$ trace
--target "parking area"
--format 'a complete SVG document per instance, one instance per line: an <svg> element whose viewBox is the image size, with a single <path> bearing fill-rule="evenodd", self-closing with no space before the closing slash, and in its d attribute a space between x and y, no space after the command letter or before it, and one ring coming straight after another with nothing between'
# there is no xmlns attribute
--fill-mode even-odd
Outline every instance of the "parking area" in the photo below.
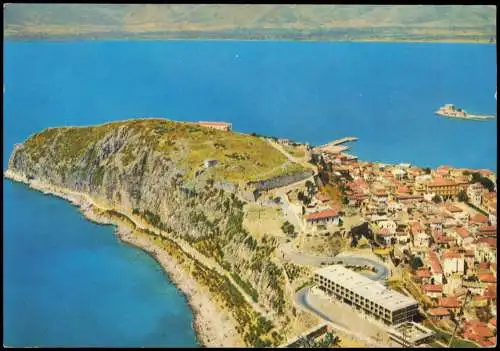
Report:
<svg viewBox="0 0 500 351"><path fill-rule="evenodd" d="M367 346L380 347L386 346L393 347L400 346L392 340L388 332L390 330L384 325L376 321L352 307L345 304L329 296L319 289L313 288L305 288L297 293L296 303L300 304L311 312L316 314L325 320L331 322L347 332L358 340L367 344Z"/></svg>

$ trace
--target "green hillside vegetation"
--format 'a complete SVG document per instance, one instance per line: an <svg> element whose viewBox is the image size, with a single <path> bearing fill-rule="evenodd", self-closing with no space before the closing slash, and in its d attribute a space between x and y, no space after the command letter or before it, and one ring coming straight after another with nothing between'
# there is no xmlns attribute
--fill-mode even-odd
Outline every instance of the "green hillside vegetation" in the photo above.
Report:
<svg viewBox="0 0 500 351"><path fill-rule="evenodd" d="M211 159L219 161L216 166L203 171L211 175L213 179L241 183L261 180L305 170L302 166L291 162L281 153L264 140L250 135L233 132L226 132L199 126L192 123L177 122L164 119L139 119L133 120L108 123L100 126L51 128L34 135L25 142L25 149L36 160L43 155L50 155L47 149L54 147L53 154L60 158L68 164L75 161L87 152L93 153L97 152L95 145L109 133L114 131L123 126L132 137L119 151L122 163L126 166L133 160L138 149L143 148L160 153L165 157L175 162L177 167L186 170L186 178L194 178L196 171L204 170L204 160Z"/></svg>
<svg viewBox="0 0 500 351"><path fill-rule="evenodd" d="M352 39L367 40L371 39L390 40L403 39L440 40L496 40L496 10L495 6L475 5L280 5L271 4L255 5L161 4L91 4L10 4L4 11L4 35L8 38L39 37L73 37L78 36L94 38L104 37L117 38L123 37L164 38L268 38L323 39L327 40Z"/></svg>

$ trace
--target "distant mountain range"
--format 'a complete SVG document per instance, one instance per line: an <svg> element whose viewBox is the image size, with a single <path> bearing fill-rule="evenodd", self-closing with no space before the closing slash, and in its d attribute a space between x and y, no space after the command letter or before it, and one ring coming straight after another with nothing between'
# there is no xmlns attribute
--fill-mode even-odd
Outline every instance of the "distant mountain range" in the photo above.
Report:
<svg viewBox="0 0 500 351"><path fill-rule="evenodd" d="M253 5L156 4L9 4L4 10L4 37L9 39L22 38L45 38L52 39L73 37L86 38L194 38L271 39L351 40L438 40L496 41L496 6L476 5L274 5Z"/></svg>

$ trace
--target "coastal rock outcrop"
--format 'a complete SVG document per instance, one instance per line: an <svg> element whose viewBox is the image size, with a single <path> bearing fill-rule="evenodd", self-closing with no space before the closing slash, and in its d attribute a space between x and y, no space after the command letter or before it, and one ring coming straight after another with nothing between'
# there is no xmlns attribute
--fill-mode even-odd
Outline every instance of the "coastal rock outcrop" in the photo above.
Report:
<svg viewBox="0 0 500 351"><path fill-rule="evenodd" d="M217 179L217 166L212 176L196 177L192 176L198 164L193 161L193 154L203 152L202 146L208 144L214 132L185 124L156 119L116 122L94 127L62 128L52 128L33 135L22 144L16 145L9 160L9 171L54 186L86 194L102 206L143 221L161 230L163 235L182 239L202 254L214 260L228 271L232 277L252 298L279 319L284 313L286 306L283 269L269 258L278 245L274 240L258 241L243 228L244 202L238 191L237 180ZM302 171L252 183L260 189L279 186L310 176L309 172ZM280 168L265 160L248 160L250 156L234 161L240 167L251 167L255 175L255 164L259 163L271 169ZM245 334L246 344L255 345L255 335ZM259 138L244 139L239 135L237 139L257 145ZM224 132L216 131L219 138L224 141ZM249 183L242 173L241 184ZM281 162L280 155L272 155L273 159ZM278 152L269 146L269 153ZM270 174L267 168L261 173Z"/></svg>

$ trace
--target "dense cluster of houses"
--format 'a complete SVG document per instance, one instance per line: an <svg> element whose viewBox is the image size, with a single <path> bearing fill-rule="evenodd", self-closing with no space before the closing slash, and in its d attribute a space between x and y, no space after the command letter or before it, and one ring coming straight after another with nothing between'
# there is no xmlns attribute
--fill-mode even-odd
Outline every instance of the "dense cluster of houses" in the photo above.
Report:
<svg viewBox="0 0 500 351"><path fill-rule="evenodd" d="M434 304L427 311L430 317L437 320L452 318L460 309L468 290L473 295L465 308L468 312L463 315L465 319L457 334L484 346L490 346L496 344L496 207L496 175L488 170L459 169L443 166L433 170L414 167L408 164L389 165L359 161L351 156L323 154L323 159L333 174L340 175L345 189L345 203L358 209L363 218L369 223L378 245L394 247L394 255L419 257L423 266L412 270L413 279ZM341 211L328 205L328 196L321 194L315 197L315 212L304 214L304 220L310 226L339 224ZM494 191L489 191L480 182L472 183L474 171L495 183ZM474 312L476 308L487 308L492 316L489 320L480 320ZM463 199L464 192L468 197Z"/></svg>

